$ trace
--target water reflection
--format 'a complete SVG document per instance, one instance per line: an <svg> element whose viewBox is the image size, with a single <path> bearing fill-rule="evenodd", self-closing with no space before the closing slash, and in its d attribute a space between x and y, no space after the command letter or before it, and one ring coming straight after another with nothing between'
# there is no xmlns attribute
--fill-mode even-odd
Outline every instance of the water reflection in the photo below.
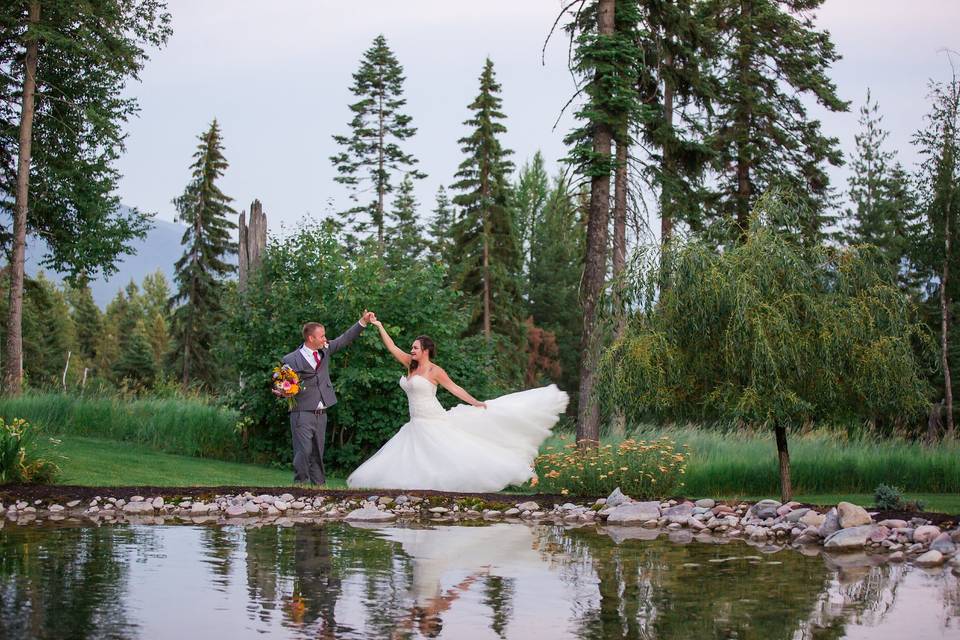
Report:
<svg viewBox="0 0 960 640"><path fill-rule="evenodd" d="M639 529L597 530L544 525L433 526L419 523L373 529L336 523L323 525L263 526L83 526L11 525L0 528L0 637L113 638L252 637L262 635L296 638L527 638L542 637L658 639L690 638L791 639L910 637L947 637L960 631L960 588L957 576L945 570L926 571L903 565L884 565L864 554L833 556L706 539L690 542L686 536Z"/></svg>

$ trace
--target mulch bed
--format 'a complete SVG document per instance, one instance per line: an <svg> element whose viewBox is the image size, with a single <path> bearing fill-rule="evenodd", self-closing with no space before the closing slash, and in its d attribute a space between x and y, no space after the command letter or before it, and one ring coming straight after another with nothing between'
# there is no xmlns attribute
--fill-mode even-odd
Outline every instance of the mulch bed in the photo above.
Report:
<svg viewBox="0 0 960 640"><path fill-rule="evenodd" d="M238 486L186 487L125 486L117 487L97 487L66 485L4 485L0 490L0 500L6 504L16 500L55 502L62 503L77 499L88 502L96 496L122 498L126 500L135 495L147 497L156 496L211 499L217 495L234 495L242 493L277 495L288 493L298 496L323 496L337 500L347 498L368 497L372 492L343 489L324 489L301 487L260 487ZM408 495L424 498L466 499L479 500L490 505L513 505L522 501L532 500L547 508L554 504L562 504L568 502L590 503L597 498L573 498L568 496L541 494L464 493L436 491L421 491L379 490L375 495L386 496ZM931 512L880 511L874 516L875 522L887 519L900 519L908 522L915 517L923 518L942 528L950 528L960 521L960 516ZM834 505L805 505L825 512ZM684 497L676 497L679 502Z"/></svg>

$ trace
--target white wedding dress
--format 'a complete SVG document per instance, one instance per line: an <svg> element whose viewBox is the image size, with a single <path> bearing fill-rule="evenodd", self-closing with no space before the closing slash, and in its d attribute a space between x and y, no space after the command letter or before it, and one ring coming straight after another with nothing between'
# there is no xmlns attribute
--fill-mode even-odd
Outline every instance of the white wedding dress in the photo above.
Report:
<svg viewBox="0 0 960 640"><path fill-rule="evenodd" d="M383 447L348 477L347 484L351 488L412 489L483 493L499 491L511 484L522 484L532 477L532 463L542 442L548 437L568 402L568 395L553 385L510 394L486 402L486 409L461 404L446 411L436 397L437 386L422 376L400 378L400 385L408 396L410 419Z"/></svg>

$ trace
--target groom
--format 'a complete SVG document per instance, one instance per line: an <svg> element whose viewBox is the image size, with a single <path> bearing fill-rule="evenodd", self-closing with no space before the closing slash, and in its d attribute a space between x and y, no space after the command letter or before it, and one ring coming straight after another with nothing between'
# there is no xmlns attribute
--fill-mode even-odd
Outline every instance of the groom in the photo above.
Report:
<svg viewBox="0 0 960 640"><path fill-rule="evenodd" d="M294 482L321 485L325 483L323 459L327 412L337 401L329 373L330 356L355 340L375 315L365 310L358 322L340 336L331 341L327 340L324 326L316 322L308 322L302 327L303 343L301 348L284 356L282 362L292 368L300 377L300 391L295 397L295 405L289 412L291 426L293 450Z"/></svg>

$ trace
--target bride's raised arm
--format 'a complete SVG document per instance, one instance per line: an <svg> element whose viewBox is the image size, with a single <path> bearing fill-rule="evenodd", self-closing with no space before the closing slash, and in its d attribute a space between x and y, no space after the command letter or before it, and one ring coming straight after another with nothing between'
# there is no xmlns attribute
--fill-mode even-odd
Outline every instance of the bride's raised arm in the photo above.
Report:
<svg viewBox="0 0 960 640"><path fill-rule="evenodd" d="M473 406L477 407L486 408L486 404L477 400L461 387L452 381L448 374L441 367L436 367L437 371L436 376L437 382L457 398Z"/></svg>
<svg viewBox="0 0 960 640"><path fill-rule="evenodd" d="M378 329L382 341L392 355L405 367L409 368L411 360L411 356L396 346L396 345L383 326L381 321L375 319L370 322Z"/></svg>

